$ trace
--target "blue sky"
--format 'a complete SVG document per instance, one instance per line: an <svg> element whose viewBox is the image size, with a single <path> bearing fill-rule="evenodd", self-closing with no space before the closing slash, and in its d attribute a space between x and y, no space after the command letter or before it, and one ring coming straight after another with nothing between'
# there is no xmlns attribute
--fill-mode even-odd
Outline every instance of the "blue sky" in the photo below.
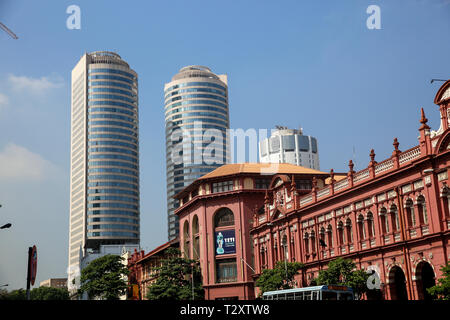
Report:
<svg viewBox="0 0 450 320"><path fill-rule="evenodd" d="M0 20L20 37L16 41L0 30L0 204L0 224L12 222L13 228L0 231L0 286L7 283L10 289L25 287L27 248L36 243L38 250L38 270L37 283L48 278L66 276L69 214L70 109L70 72L84 52L109 50L118 52L139 75L141 176L141 245L147 251L165 242L167 238L165 183L163 87L181 67L194 64L209 66L216 73L227 73L229 80L230 123L232 128L272 128L276 125L303 127L305 133L318 137L321 171L347 171L348 160L353 158L358 171L368 165L370 148L375 148L376 160L380 161L391 155L393 138L398 137L402 151L417 144L420 108L424 107L431 127L437 130L439 123L438 109L432 102L440 83L429 84L431 78L448 79L450 67L448 34L450 30L450 0L266 1L198 1L38 1L0 0ZM66 8L73 3L81 7L81 30L66 29ZM370 30L366 27L367 7L374 4L381 8L381 30Z"/></svg>

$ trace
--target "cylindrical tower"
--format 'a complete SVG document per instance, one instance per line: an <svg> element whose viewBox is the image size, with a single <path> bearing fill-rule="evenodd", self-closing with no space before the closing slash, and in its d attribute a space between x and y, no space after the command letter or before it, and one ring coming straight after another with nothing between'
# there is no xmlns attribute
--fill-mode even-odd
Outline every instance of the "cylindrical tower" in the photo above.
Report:
<svg viewBox="0 0 450 320"><path fill-rule="evenodd" d="M173 213L179 204L174 200L173 196L198 178L224 164L229 162L227 143L227 130L229 126L228 91L227 76L214 74L209 68L202 66L188 66L181 69L164 88L166 140L166 167L167 189L168 233L169 240L174 239L178 234L178 219Z"/></svg>
<svg viewBox="0 0 450 320"><path fill-rule="evenodd" d="M135 241L139 239L139 155L138 132L138 84L137 75L117 54L106 52L95 52L90 55L91 59L88 69L88 178L87 203L88 213L87 234L88 242L111 243L116 244L131 240Z"/></svg>
<svg viewBox="0 0 450 320"><path fill-rule="evenodd" d="M316 170L320 170L317 139L311 136L305 135L303 134L302 130L290 129L278 126L276 130L273 130L271 136L265 139L260 142L259 154L261 163L288 163L310 168Z"/></svg>
<svg viewBox="0 0 450 320"><path fill-rule="evenodd" d="M71 196L69 254L69 267L78 264L80 260L88 251L98 253L100 245L114 245L139 244L140 235L139 224L139 155L138 110L138 82L137 75L121 57L115 53L104 51L99 51L84 55L72 72L71 169Z"/></svg>

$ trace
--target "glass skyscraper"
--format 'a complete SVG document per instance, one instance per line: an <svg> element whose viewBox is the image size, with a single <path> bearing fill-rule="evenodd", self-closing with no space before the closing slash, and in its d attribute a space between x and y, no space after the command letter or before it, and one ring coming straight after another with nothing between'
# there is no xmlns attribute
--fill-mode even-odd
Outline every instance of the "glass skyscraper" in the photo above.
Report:
<svg viewBox="0 0 450 320"><path fill-rule="evenodd" d="M227 143L227 129L229 129L228 84L226 75L216 75L209 68L202 66L188 66L181 69L164 88L166 141L166 168L167 190L168 238L170 240L177 238L179 225L178 220L174 212L178 205L173 196L198 178L224 164L229 162Z"/></svg>
<svg viewBox="0 0 450 320"><path fill-rule="evenodd" d="M71 114L71 150L70 217L68 275L75 269L79 270L82 259L89 254L99 254L102 246L112 246L123 247L129 245L138 246L140 238L139 221L140 204L139 189L139 149L138 116L138 76L118 54L105 51L85 53L72 71ZM120 252L108 252L120 254Z"/></svg>

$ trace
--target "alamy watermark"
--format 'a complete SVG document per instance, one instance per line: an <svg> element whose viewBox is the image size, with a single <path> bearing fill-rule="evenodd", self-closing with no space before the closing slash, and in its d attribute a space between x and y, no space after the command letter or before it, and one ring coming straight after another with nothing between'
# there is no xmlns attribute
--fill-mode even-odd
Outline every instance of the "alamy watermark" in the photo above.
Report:
<svg viewBox="0 0 450 320"><path fill-rule="evenodd" d="M72 30L77 29L77 30L81 29L81 10L79 6L77 5L71 5L67 7L66 12L69 15L66 21L66 25L67 29Z"/></svg>
<svg viewBox="0 0 450 320"><path fill-rule="evenodd" d="M381 10L379 6L377 5L369 5L366 10L366 13L370 15L367 19L366 21L366 25L369 30L377 29L377 30L381 29Z"/></svg>
<svg viewBox="0 0 450 320"><path fill-rule="evenodd" d="M215 164L222 165L228 163L258 162L258 146L259 142L268 138L269 129L256 129L252 128L245 130L240 128L236 129L222 129L209 128L201 121L195 121L192 130L188 130L182 127L176 127L169 136L168 143L170 162L174 165L211 165ZM261 174L272 174L278 172L278 164L268 164L261 167ZM278 129L271 129L271 134Z"/></svg>
<svg viewBox="0 0 450 320"><path fill-rule="evenodd" d="M378 266L374 265L370 265L366 270L367 273L370 274L367 280L366 284L368 289L370 290L379 289L381 288L380 271Z"/></svg>

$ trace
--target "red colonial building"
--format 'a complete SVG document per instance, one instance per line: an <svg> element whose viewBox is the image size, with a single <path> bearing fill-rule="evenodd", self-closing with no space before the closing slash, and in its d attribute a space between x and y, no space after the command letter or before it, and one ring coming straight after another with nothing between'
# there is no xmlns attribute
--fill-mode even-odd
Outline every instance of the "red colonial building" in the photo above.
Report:
<svg viewBox="0 0 450 320"><path fill-rule="evenodd" d="M426 289L434 284L436 279L442 276L440 269L448 260L450 227L448 173L450 157L450 80L438 90L434 103L440 108L441 125L437 131L431 131L422 108L419 131L419 145L404 151L399 150L399 141L394 139L392 156L378 163L372 149L368 167L356 173L350 160L348 174L325 173L287 164L272 164L272 171L262 164L236 164L223 166L197 180L177 195L181 206L175 211L180 220L180 249L188 256L200 260L206 299L230 298L251 299L258 295L253 283L265 268L272 268L276 262L285 260L302 262L306 267L296 279L298 286L307 286L330 261L338 257L351 258L359 268L376 270L381 281L381 290L369 293L366 298L375 298L373 293L378 292L378 298L391 299L427 299Z"/></svg>
<svg viewBox="0 0 450 320"><path fill-rule="evenodd" d="M199 259L202 272L205 299L255 299L254 278L254 248L252 244L250 232L255 214L264 212L264 198L274 174L272 165L266 164L245 163L225 165L203 176L175 196L180 200L180 207L174 212L179 216L180 230L180 247L183 254L192 259ZM288 173L296 178L299 194L305 194L311 191L312 177L317 177L318 183L324 185L325 180L330 174L290 164L276 164L278 173Z"/></svg>
<svg viewBox="0 0 450 320"><path fill-rule="evenodd" d="M368 167L358 172L353 172L353 165L350 160L347 178L337 181L331 177L331 183L321 188L314 183L310 194L297 196L293 178L290 187L286 177L280 185L281 177L277 177L272 181L270 191L266 199L264 212L257 217L250 232L255 252L259 253L255 262L256 276L264 268L271 268L280 255L291 261L295 258L306 265L306 269L297 280L300 286L307 286L329 262L337 257L351 258L360 268L376 270L381 280L381 294L384 299L427 299L426 289L434 284L436 278L441 276L440 267L448 261L449 236L450 232L448 173L450 154L449 106L450 98L450 81L446 81L437 94L434 102L440 107L441 125L437 131L431 131L422 108L419 132L419 145L403 152L399 150L399 142L394 138L392 157L379 162L375 161L375 154L372 149ZM288 193L293 200L279 205L276 200L278 193ZM373 298L369 292L368 298Z"/></svg>
<svg viewBox="0 0 450 320"><path fill-rule="evenodd" d="M128 268L129 272L128 278L128 282L131 288L128 294L128 299L133 300L146 300L148 289L149 286L157 280L158 274L153 269L160 266L163 259L167 258L167 249L172 248L179 249L179 242L177 238L162 245L147 253L147 254L142 250L138 252L137 249L128 259Z"/></svg>

